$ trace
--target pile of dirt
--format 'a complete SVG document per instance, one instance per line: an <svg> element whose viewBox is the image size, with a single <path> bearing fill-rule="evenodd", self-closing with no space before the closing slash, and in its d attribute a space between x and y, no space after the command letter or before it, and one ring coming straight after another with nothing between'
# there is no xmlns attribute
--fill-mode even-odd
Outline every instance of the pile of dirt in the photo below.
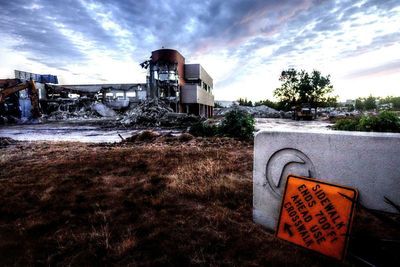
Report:
<svg viewBox="0 0 400 267"><path fill-rule="evenodd" d="M188 142L195 140L195 137L189 133L187 133L173 134L172 132L168 132L162 133L150 130L144 130L144 131L137 133L136 133L129 137L122 140L122 144L125 144L134 143L137 145L143 143L143 144L147 143L158 144L162 143L175 144L183 143Z"/></svg>
<svg viewBox="0 0 400 267"><path fill-rule="evenodd" d="M17 144L15 143L19 142L11 138L7 137L0 137L0 148L2 148L6 147L10 145Z"/></svg>
<svg viewBox="0 0 400 267"><path fill-rule="evenodd" d="M133 143L136 142L151 142L160 137L161 135L161 134L155 131L149 130L145 130L141 132L134 134L131 136L123 140L123 142Z"/></svg>

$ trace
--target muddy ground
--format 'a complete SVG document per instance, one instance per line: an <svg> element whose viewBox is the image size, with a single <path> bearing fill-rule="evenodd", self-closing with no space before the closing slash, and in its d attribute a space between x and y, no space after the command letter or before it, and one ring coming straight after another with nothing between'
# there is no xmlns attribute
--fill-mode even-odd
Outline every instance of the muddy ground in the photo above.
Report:
<svg viewBox="0 0 400 267"><path fill-rule="evenodd" d="M153 140L151 135L118 144L57 143L45 142L1 142L0 150L0 266L221 266L363 266L367 262L382 265L396 265L399 261L400 222L398 216L374 213L358 206L348 254L344 262L339 262L275 238L273 234L252 221L252 187L253 147L251 143L222 138L202 139L185 135L181 137L161 137Z"/></svg>

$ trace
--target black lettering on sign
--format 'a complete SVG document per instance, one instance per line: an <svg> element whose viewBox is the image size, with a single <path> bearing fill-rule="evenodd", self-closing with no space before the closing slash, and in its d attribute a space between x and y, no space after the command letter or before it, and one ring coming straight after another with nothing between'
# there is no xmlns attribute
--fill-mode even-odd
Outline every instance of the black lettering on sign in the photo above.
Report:
<svg viewBox="0 0 400 267"><path fill-rule="evenodd" d="M306 222L310 222L312 219L312 217L309 211L305 210L307 211L301 212L301 216L302 215L304 221Z"/></svg>
<svg viewBox="0 0 400 267"><path fill-rule="evenodd" d="M322 242L326 240L324 236L323 235L322 231L320 231L320 229L318 225L316 224L317 225L313 225L310 229L310 230L313 234L314 239L316 240L317 244L321 244Z"/></svg>
<svg viewBox="0 0 400 267"><path fill-rule="evenodd" d="M304 243L307 247L311 246L314 242L313 238L312 237L304 224L304 223L300 218L298 211L291 201L287 201L283 206L294 224L296 230L300 235ZM295 195L291 197L291 198L298 207L296 208L300 208L302 209L306 208L298 195ZM312 217L308 210L304 210L306 211L301 212L301 215L305 222L311 221ZM284 225L285 229L284 228L285 232L289 234L291 238L294 234L290 229L290 225L286 224Z"/></svg>
<svg viewBox="0 0 400 267"><path fill-rule="evenodd" d="M337 234L331 224L328 220L327 217L321 209L317 214L315 214L319 224L321 228L322 229L327 233L325 234L329 237L329 241L332 243L336 242L337 240ZM318 241L317 239L317 242L319 245ZM325 242L325 239L324 240Z"/></svg>
<svg viewBox="0 0 400 267"><path fill-rule="evenodd" d="M321 205L323 206L325 211L327 212L328 216L337 230L338 230L345 226L345 225L342 220L341 221L340 215L333 204L330 200L326 195L326 194L323 190L319 184L318 184L311 188L319 201L320 200ZM328 228L327 224L325 227L327 231L330 227L330 224Z"/></svg>
<svg viewBox="0 0 400 267"><path fill-rule="evenodd" d="M298 187L298 189L301 193L304 199L307 203L307 206L311 208L312 207L316 204L316 201L314 200L307 187L305 184L302 184L302 185Z"/></svg>

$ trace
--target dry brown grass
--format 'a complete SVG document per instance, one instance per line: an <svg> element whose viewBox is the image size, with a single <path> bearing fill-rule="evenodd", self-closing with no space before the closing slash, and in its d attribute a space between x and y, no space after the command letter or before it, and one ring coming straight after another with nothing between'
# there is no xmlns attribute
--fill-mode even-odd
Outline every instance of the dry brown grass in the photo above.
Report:
<svg viewBox="0 0 400 267"><path fill-rule="evenodd" d="M200 138L183 140L171 137L154 140L137 140L133 143L127 142L121 145L92 145L76 143L21 143L0 149L0 266L16 265L27 266L37 265L84 266L188 266L323 266L338 265L339 263L279 240L252 221L252 144L225 138L205 139Z"/></svg>

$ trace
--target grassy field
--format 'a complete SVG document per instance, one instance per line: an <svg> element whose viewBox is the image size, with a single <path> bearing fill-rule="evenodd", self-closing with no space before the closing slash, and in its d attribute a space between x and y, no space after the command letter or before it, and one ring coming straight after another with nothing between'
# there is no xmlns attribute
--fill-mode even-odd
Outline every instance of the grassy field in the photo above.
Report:
<svg viewBox="0 0 400 267"><path fill-rule="evenodd" d="M399 218L369 213L363 209L359 209L356 217L349 257L342 263L277 239L272 233L252 222L252 181L253 147L251 143L224 138L191 139L187 138L163 137L150 141L137 140L116 145L71 143L22 142L3 146L0 151L0 266L207 266L311 266L362 265L359 257L365 260L369 254L382 263L391 263L393 259L399 262L398 247L379 244L381 239L400 239Z"/></svg>

